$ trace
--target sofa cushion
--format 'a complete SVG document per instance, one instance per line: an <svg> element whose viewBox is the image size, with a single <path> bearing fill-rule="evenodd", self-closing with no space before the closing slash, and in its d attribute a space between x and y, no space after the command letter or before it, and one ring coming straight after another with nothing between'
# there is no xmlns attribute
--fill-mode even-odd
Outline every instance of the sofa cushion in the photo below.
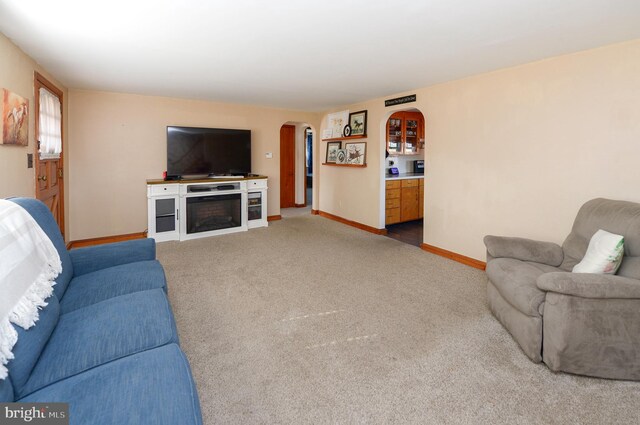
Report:
<svg viewBox="0 0 640 425"><path fill-rule="evenodd" d="M172 344L128 356L61 381L33 393L18 401L25 402L69 402L69 416L74 424L142 424L171 425L175 424L194 425L202 423L198 397L187 360L177 345Z"/></svg>
<svg viewBox="0 0 640 425"><path fill-rule="evenodd" d="M626 277L640 279L640 204L626 201L620 201L598 198L587 202L580 208L573 225L572 231L563 243L564 259L559 268L569 272L585 255L591 237L600 229L616 234L624 236L625 240L623 260L617 274Z"/></svg>
<svg viewBox="0 0 640 425"><path fill-rule="evenodd" d="M50 239L58 252L62 263L62 271L56 279L56 284L54 287L54 294L61 299L74 273L72 263L63 238L56 222L48 207L40 201L32 198L12 198L11 200L22 207L33 217Z"/></svg>
<svg viewBox="0 0 640 425"><path fill-rule="evenodd" d="M166 290L166 280L163 268L157 260L143 261L116 266L85 274L72 279L66 292L60 303L62 314L84 307L118 296L145 290L160 288Z"/></svg>
<svg viewBox="0 0 640 425"><path fill-rule="evenodd" d="M61 315L58 324L25 386L21 387L13 380L17 396L21 397L52 383L125 356L178 341L177 333L167 296L161 288L116 297Z"/></svg>
<svg viewBox="0 0 640 425"><path fill-rule="evenodd" d="M486 267L486 272L489 278L503 298L519 311L527 315L534 317L541 317L541 306L545 297L545 292L539 289L536 285L536 280L541 274L552 271L560 271L557 268L536 263L524 262L519 260L506 258L500 258L489 261Z"/></svg>
<svg viewBox="0 0 640 425"><path fill-rule="evenodd" d="M14 395L13 386L11 380L9 376L4 379L0 380L0 402L14 402Z"/></svg>
<svg viewBox="0 0 640 425"><path fill-rule="evenodd" d="M24 386L28 379L56 326L59 320L59 304L57 296L53 295L46 300L47 305L39 311L39 319L34 326L26 330L19 326L14 326L18 334L18 339L13 349L14 359L10 360L7 366L13 384L16 389Z"/></svg>
<svg viewBox="0 0 640 425"><path fill-rule="evenodd" d="M74 276L78 276L123 264L152 260L156 260L156 251L155 240L151 238L146 238L89 246L70 250L69 255L73 264L74 272Z"/></svg>

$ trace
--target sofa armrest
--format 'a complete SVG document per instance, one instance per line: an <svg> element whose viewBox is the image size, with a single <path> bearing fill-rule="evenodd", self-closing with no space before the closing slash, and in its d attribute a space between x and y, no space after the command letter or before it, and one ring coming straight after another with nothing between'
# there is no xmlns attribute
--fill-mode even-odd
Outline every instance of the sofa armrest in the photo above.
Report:
<svg viewBox="0 0 640 425"><path fill-rule="evenodd" d="M562 263L564 256L563 250L559 245L549 242L544 242L521 238L488 235L484 237L484 242L487 249L488 258L512 258L524 261L530 261L544 264L556 267Z"/></svg>
<svg viewBox="0 0 640 425"><path fill-rule="evenodd" d="M614 275L609 275L585 273L557 272L543 274L539 276L536 283L539 289L546 291L585 298L606 299L640 299L640 280Z"/></svg>
<svg viewBox="0 0 640 425"><path fill-rule="evenodd" d="M154 239L147 238L107 244L83 248L73 249L69 251L74 271L74 276L78 276L111 267L139 261L154 260L156 257L156 247Z"/></svg>

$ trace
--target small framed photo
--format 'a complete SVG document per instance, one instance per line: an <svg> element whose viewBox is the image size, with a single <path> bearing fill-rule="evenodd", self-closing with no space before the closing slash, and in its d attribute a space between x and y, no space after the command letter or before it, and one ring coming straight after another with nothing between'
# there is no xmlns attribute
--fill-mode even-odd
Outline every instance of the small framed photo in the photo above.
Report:
<svg viewBox="0 0 640 425"><path fill-rule="evenodd" d="M344 149L338 149L336 153L336 164L347 164L347 151Z"/></svg>
<svg viewBox="0 0 640 425"><path fill-rule="evenodd" d="M362 111L355 112L349 114L349 125L351 129L351 136L366 136L367 116L367 109Z"/></svg>
<svg viewBox="0 0 640 425"><path fill-rule="evenodd" d="M346 152L346 163L356 165L362 165L366 164L366 142L354 142L352 143L345 143L344 148Z"/></svg>
<svg viewBox="0 0 640 425"><path fill-rule="evenodd" d="M341 141L338 141L334 142L328 142L327 145L326 157L325 162L328 163L336 163L337 152L340 148L341 150L342 143Z"/></svg>

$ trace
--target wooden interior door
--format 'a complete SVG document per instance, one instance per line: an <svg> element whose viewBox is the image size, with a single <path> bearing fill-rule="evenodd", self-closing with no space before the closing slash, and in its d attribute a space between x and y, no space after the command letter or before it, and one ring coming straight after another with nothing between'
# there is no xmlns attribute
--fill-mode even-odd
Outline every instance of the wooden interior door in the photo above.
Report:
<svg viewBox="0 0 640 425"><path fill-rule="evenodd" d="M295 207L295 126L291 125L282 125L280 132L280 208L286 208Z"/></svg>
<svg viewBox="0 0 640 425"><path fill-rule="evenodd" d="M61 106L62 112L64 111L63 104L63 93L49 81L36 71L34 84L35 88L35 105L34 110L36 139L34 156L35 158L34 162L36 174L35 193L35 197L45 203L52 213L64 238L65 235L64 214L63 151L60 155L60 159L49 159L41 160L39 153L39 140L38 142L39 127L40 88L45 88L59 98Z"/></svg>

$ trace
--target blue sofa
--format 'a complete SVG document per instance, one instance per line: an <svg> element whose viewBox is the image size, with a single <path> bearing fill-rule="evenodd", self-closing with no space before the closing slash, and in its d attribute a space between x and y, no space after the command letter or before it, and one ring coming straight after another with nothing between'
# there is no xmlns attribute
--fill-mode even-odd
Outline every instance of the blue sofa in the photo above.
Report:
<svg viewBox="0 0 640 425"><path fill-rule="evenodd" d="M8 363L9 377L0 381L0 402L69 402L70 424L202 424L198 397L187 359L180 348L174 319L166 293L166 280L162 266L155 258L155 243L153 239L138 240L79 249L68 251L54 219L46 206L35 199L15 198L12 201L26 209L47 234L60 254L63 268L46 307L40 311L40 320L28 331L16 326L19 337L13 351L15 358Z"/></svg>

